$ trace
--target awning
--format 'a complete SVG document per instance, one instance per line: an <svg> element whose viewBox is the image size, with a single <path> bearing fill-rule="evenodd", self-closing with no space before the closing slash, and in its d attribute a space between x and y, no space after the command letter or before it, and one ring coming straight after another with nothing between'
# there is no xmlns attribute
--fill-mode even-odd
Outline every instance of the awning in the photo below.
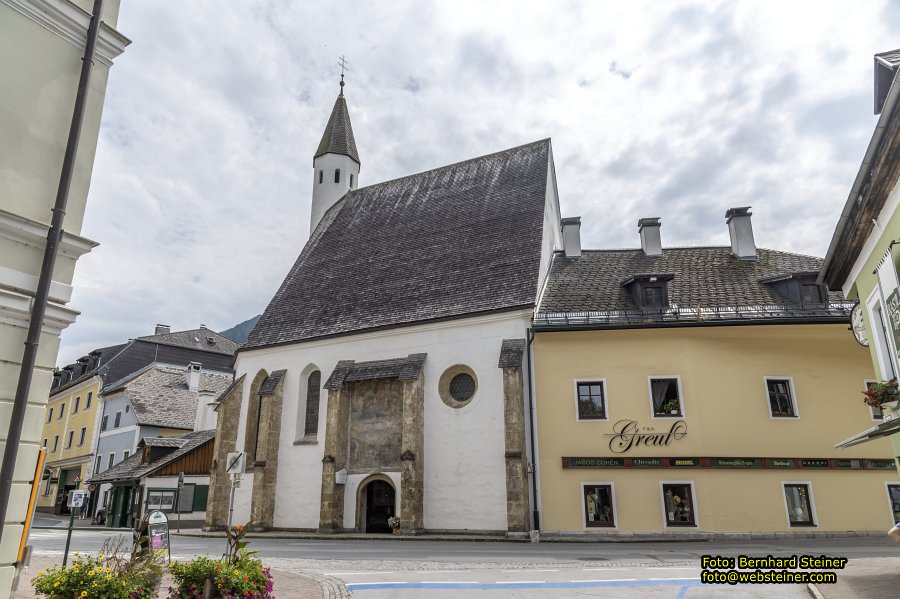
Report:
<svg viewBox="0 0 900 599"><path fill-rule="evenodd" d="M896 433L900 433L900 417L884 422L836 444L834 448L846 448L870 441L878 438L888 436Z"/></svg>

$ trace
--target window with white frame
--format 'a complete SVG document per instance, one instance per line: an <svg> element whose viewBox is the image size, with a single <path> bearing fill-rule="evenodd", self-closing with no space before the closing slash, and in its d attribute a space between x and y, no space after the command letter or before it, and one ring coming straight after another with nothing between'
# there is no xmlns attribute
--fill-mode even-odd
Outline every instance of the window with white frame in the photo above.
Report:
<svg viewBox="0 0 900 599"><path fill-rule="evenodd" d="M682 404L680 378L676 376L655 376L649 378L650 396L653 416L659 418L678 418L683 417L684 413Z"/></svg>
<svg viewBox="0 0 900 599"><path fill-rule="evenodd" d="M584 516L584 526L589 528L598 527L616 527L615 515L614 492L612 483L583 483L582 488L582 496Z"/></svg>
<svg viewBox="0 0 900 599"><path fill-rule="evenodd" d="M873 420L883 420L883 409L879 406L873 406L869 405L870 415ZM870 380L865 380L865 390L867 391L871 389L878 382Z"/></svg>
<svg viewBox="0 0 900 599"><path fill-rule="evenodd" d="M883 379L888 380L897 376L894 364L893 353L889 340L890 336L878 288L876 287L867 301L869 328L874 339L875 352L880 372Z"/></svg>
<svg viewBox="0 0 900 599"><path fill-rule="evenodd" d="M796 403L793 391L793 384L791 379L786 377L766 377L765 381L770 414L774 418L792 418L797 417Z"/></svg>
<svg viewBox="0 0 900 599"><path fill-rule="evenodd" d="M661 482L661 487L665 521L666 527L690 527L697 526L697 519L694 487L692 482Z"/></svg>
<svg viewBox="0 0 900 599"><path fill-rule="evenodd" d="M576 381L577 420L605 420L608 418L607 413L607 404L605 380L599 378L598 380L580 381Z"/></svg>
<svg viewBox="0 0 900 599"><path fill-rule="evenodd" d="M888 483L887 488L888 494L892 517L892 521L896 523L900 522L900 483L894 484Z"/></svg>
<svg viewBox="0 0 900 599"><path fill-rule="evenodd" d="M783 483L788 519L790 526L816 526L814 514L811 487L810 483L801 482L797 483Z"/></svg>

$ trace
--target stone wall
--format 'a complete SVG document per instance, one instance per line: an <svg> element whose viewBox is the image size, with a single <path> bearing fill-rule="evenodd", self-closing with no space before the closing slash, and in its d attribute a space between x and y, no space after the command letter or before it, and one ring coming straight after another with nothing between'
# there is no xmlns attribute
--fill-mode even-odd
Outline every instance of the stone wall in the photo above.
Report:
<svg viewBox="0 0 900 599"><path fill-rule="evenodd" d="M270 530L274 524L274 518L278 460L278 451L280 438L283 397L284 376L281 376L270 394L259 394L259 426L257 435L256 454L253 469L254 476L251 509L251 530Z"/></svg>
<svg viewBox="0 0 900 599"><path fill-rule="evenodd" d="M209 494L206 515L205 527L212 529L223 529L227 524L230 494L230 478L226 471L226 459L229 452L235 452L241 407L241 401L245 377L241 375L219 400L216 433L214 444L213 465L210 473Z"/></svg>
<svg viewBox="0 0 900 599"><path fill-rule="evenodd" d="M508 367L503 369L504 406L507 509L508 532L526 532L529 526L527 478L526 470L523 377L522 367Z"/></svg>

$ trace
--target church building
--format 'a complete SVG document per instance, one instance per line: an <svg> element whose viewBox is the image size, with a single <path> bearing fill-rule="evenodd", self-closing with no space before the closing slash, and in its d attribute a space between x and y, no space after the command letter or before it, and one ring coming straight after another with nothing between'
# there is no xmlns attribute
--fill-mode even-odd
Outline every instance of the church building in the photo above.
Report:
<svg viewBox="0 0 900 599"><path fill-rule="evenodd" d="M235 360L236 383L219 398L217 435L206 525L212 529L228 524L231 487L227 456L233 452L244 452L242 479L234 494L233 523L250 522L254 528L370 532L473 531L523 533L531 528L532 497L528 358L525 339L554 252L562 249L561 226L551 143L546 139L378 184L360 186L361 164L342 87L313 160L310 238Z"/></svg>

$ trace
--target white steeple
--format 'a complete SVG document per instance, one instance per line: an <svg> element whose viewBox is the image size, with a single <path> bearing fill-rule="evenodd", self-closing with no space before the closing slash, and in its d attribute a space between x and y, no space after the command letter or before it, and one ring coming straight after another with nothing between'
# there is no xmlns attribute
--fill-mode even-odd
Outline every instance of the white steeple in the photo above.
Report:
<svg viewBox="0 0 900 599"><path fill-rule="evenodd" d="M310 229L311 234L327 210L350 190L358 187L358 177L360 169L360 162L353 134L346 100L343 93L344 81L341 74L341 91L336 101L317 150L314 156L314 175Z"/></svg>

